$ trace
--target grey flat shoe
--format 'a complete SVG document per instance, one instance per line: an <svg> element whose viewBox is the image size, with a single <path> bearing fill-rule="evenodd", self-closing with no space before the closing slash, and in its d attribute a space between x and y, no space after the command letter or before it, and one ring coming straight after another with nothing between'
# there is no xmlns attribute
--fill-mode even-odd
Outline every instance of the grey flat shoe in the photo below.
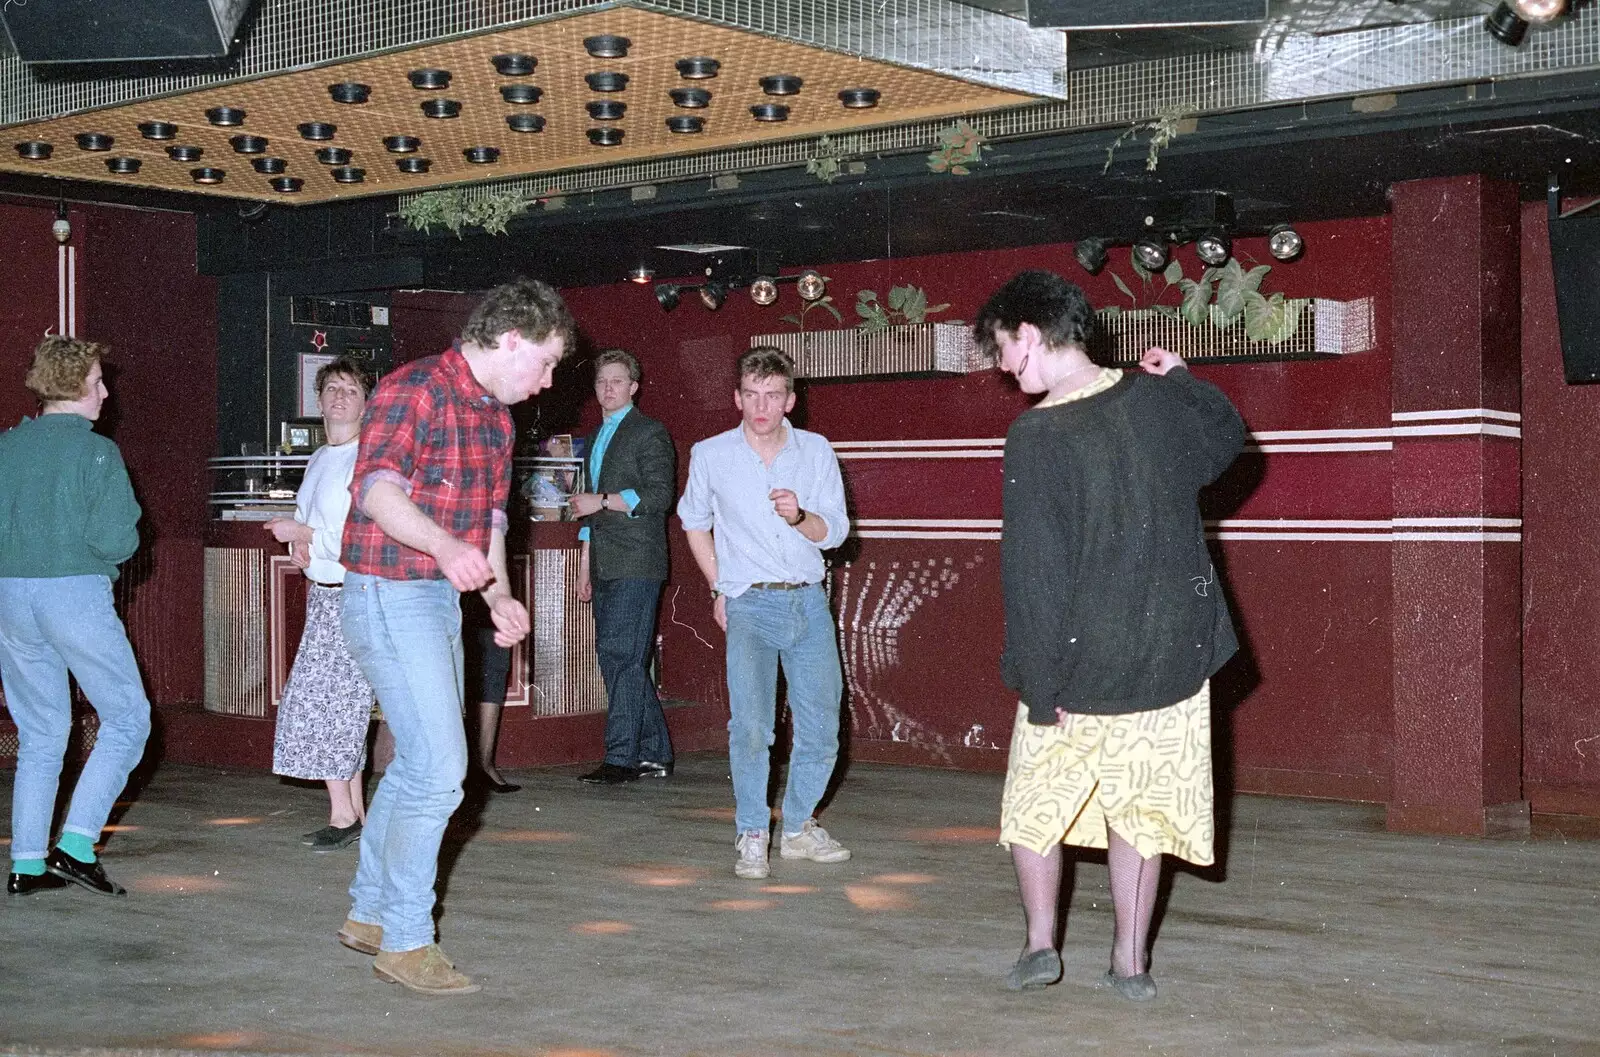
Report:
<svg viewBox="0 0 1600 1057"><path fill-rule="evenodd" d="M358 821L346 827L337 827L329 826L307 835L303 842L317 852L328 852L345 848L360 838L363 825Z"/></svg>
<svg viewBox="0 0 1600 1057"><path fill-rule="evenodd" d="M1022 955L1008 973L1005 980L1006 987L1011 990L1019 990L1043 987L1053 984L1062 979L1063 967L1058 951L1047 948Z"/></svg>
<svg viewBox="0 0 1600 1057"><path fill-rule="evenodd" d="M1146 972L1126 977L1117 977L1112 970L1108 970L1104 978L1105 983L1114 989L1122 997L1130 1001L1141 1002L1153 1000L1157 995L1157 986L1150 973Z"/></svg>

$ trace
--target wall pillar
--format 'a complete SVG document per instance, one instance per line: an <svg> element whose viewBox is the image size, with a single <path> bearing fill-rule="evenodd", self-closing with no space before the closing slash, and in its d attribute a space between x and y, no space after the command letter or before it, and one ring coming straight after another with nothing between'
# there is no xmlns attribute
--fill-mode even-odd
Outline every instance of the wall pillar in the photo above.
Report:
<svg viewBox="0 0 1600 1057"><path fill-rule="evenodd" d="M1400 183L1391 189L1393 254L1392 479L1395 537L1392 551L1394 763L1387 827L1397 831L1483 836L1528 831L1528 807L1521 794L1520 249L1520 209L1515 186L1471 176Z"/></svg>

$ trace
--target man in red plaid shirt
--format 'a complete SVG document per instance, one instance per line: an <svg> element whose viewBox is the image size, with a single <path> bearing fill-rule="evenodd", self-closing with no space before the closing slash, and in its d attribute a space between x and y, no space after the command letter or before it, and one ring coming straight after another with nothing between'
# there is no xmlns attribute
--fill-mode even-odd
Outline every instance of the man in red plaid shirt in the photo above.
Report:
<svg viewBox="0 0 1600 1057"><path fill-rule="evenodd" d="M373 686L395 741L395 754L368 809L357 873L350 889L352 909L337 938L346 946L376 956L375 974L416 991L435 994L470 993L480 988L450 963L434 940L432 909L439 847L446 824L461 800L467 757L463 722L460 592L479 591L494 622L496 643L510 647L529 633L529 613L510 593L505 553L506 513L515 429L507 407L550 386L554 367L575 343L575 323L558 294L543 282L523 280L491 290L472 314L452 349L397 369L381 380L364 414L341 560L346 569L342 625L352 654Z"/></svg>

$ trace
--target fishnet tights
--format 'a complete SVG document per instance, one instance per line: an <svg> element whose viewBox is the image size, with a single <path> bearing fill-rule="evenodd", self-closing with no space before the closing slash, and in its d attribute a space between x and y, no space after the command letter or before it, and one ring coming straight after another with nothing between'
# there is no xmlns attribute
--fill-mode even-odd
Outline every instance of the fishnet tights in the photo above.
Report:
<svg viewBox="0 0 1600 1057"><path fill-rule="evenodd" d="M1131 844L1108 828L1108 861L1114 916L1114 935L1111 968L1119 978L1136 975L1148 971L1149 932L1160 878L1161 856L1142 858ZM1014 843L1011 850L1025 913L1027 936L1026 953L1054 947L1062 867L1062 852L1059 843L1042 855Z"/></svg>

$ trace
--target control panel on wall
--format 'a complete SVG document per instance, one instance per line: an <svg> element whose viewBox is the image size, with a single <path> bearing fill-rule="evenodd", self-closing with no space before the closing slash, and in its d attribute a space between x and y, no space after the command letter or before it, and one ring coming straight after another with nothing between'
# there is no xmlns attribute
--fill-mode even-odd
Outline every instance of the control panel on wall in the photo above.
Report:
<svg viewBox="0 0 1600 1057"><path fill-rule="evenodd" d="M294 296L274 299L271 350L272 371L271 420L280 424L280 446L288 444L297 449L305 431L289 428L291 424L316 422L320 417L315 381L318 370L343 355L359 361L375 380L392 367L392 339L389 327L389 305L373 302L389 297L384 293L370 295L373 301L319 296Z"/></svg>

